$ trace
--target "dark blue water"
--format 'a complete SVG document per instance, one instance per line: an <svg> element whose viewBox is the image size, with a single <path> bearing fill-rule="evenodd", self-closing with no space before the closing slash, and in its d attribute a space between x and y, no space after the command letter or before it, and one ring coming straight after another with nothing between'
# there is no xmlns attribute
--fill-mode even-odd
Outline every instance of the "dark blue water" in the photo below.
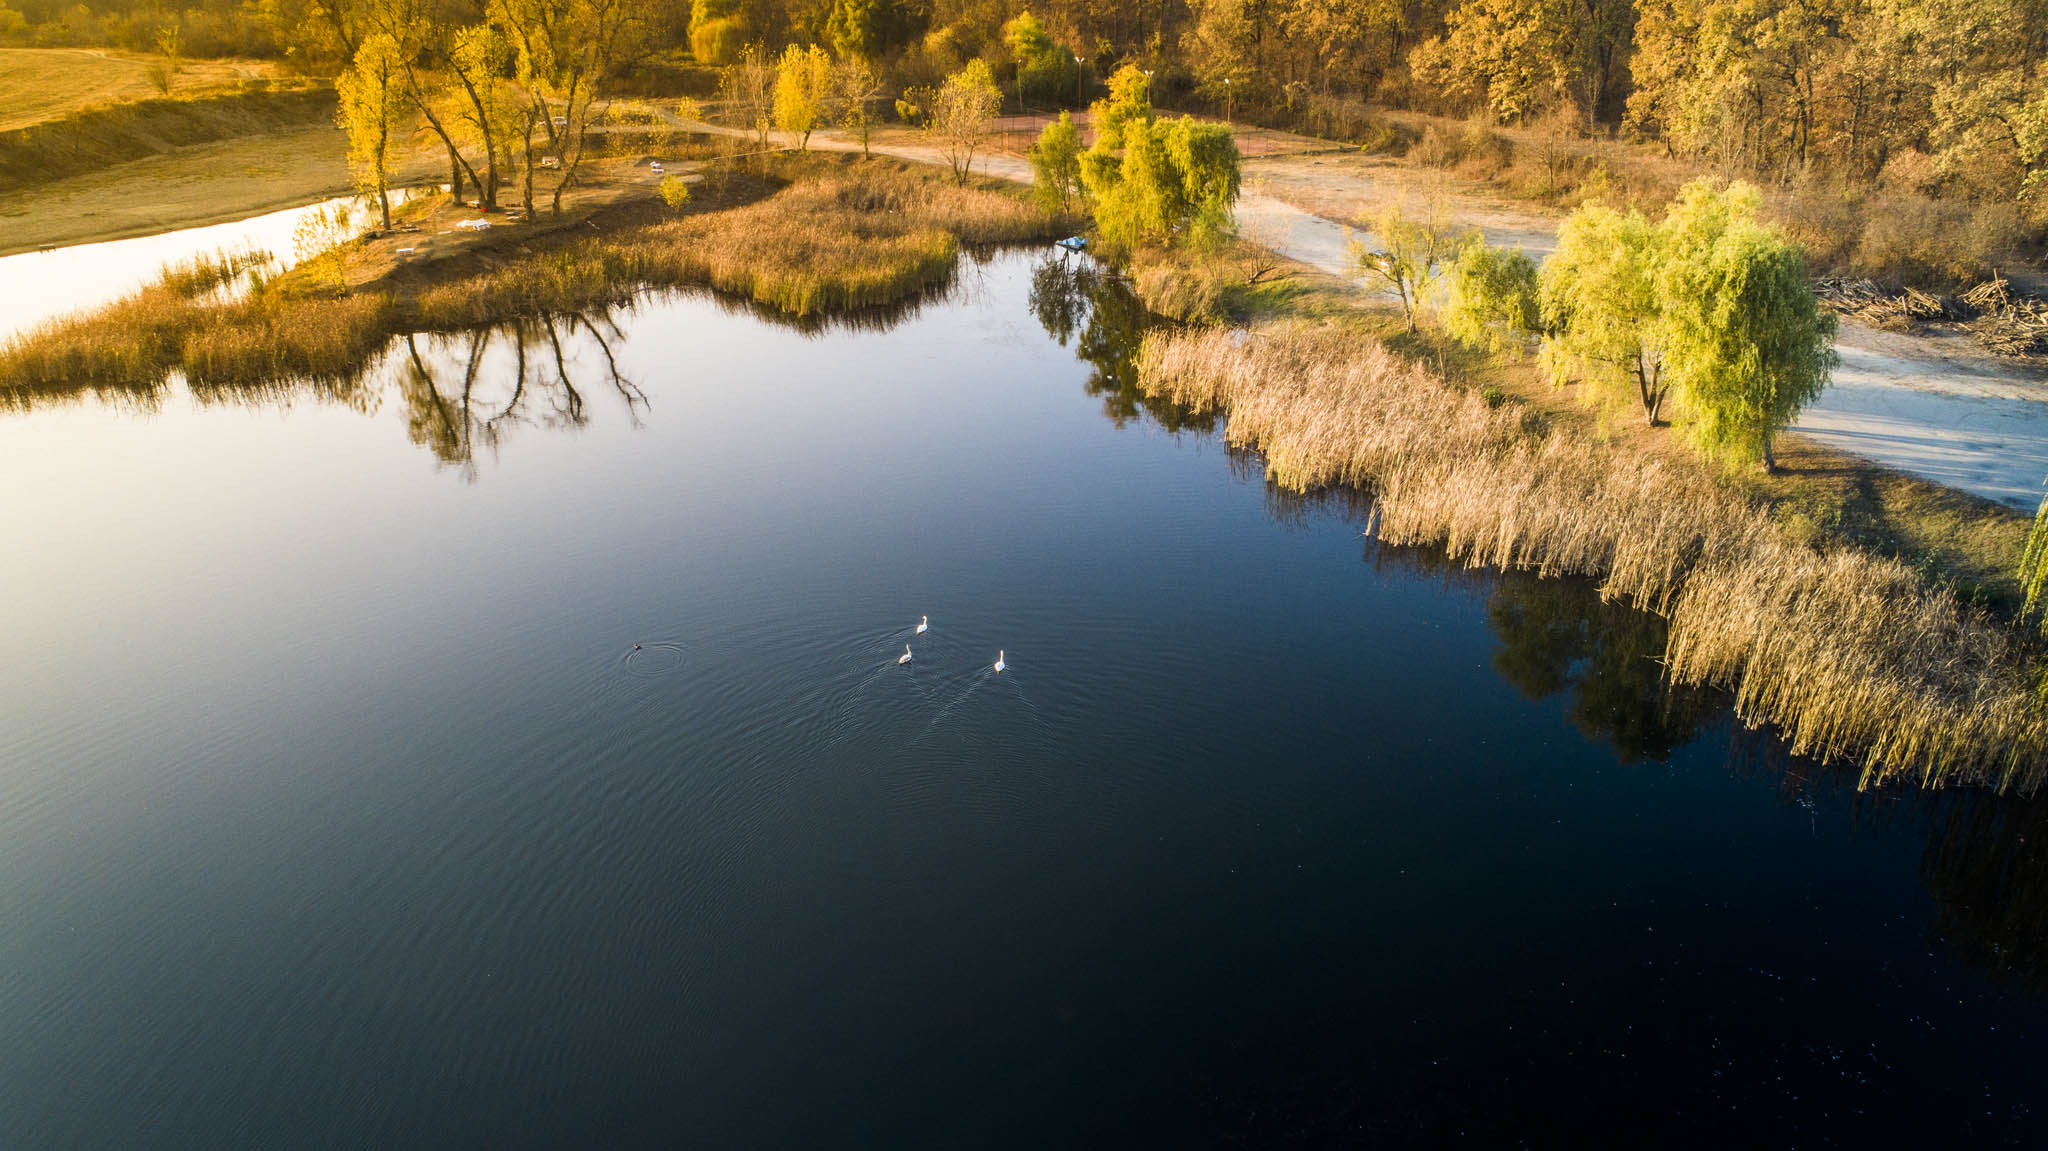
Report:
<svg viewBox="0 0 2048 1151"><path fill-rule="evenodd" d="M1445 570L1429 553L1375 550L1342 500L1287 501L1181 412L1146 412L1128 389L1121 304L1041 271L1026 254L967 268L958 291L891 326L800 333L694 297L508 335L416 339L360 384L231 402L174 394L152 412L64 406L0 421L0 935L0 1147L481 1146L921 1147L1471 1145L1914 1145L1941 1138L2040 1146L2048 1097L2048 815L2038 803L1864 794L1730 721L1719 699L1658 688L1656 622L1603 608L1583 586Z"/></svg>

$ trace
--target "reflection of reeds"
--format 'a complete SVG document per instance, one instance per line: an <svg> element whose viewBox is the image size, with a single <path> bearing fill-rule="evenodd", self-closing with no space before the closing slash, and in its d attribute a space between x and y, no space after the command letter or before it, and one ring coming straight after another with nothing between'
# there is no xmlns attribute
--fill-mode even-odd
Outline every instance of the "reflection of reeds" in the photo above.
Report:
<svg viewBox="0 0 2048 1151"><path fill-rule="evenodd" d="M244 269L229 258L170 269L159 283L92 314L45 324L0 348L0 407L91 388L155 389L177 368L199 383L249 385L286 379L338 379L360 372L393 333L457 329L612 304L650 287L707 287L739 295L798 321L900 304L950 282L961 246L1012 242L1050 235L1060 223L1005 192L959 186L917 166L878 161L854 165L825 162L784 173L795 181L769 198L751 204L574 240L479 276L435 284L408 296L370 289L337 298L296 292L287 278L241 300L219 303L198 298Z"/></svg>
<svg viewBox="0 0 2048 1151"><path fill-rule="evenodd" d="M1179 403L1226 413L1228 442L1261 450L1273 481L1295 490L1340 483L1368 487L1376 496L1372 531L1391 544L1443 544L1460 563L1600 577L1604 594L1665 615L1671 623L1665 661L1674 682L1728 686L1746 720L1780 725L1796 753L1860 760L1866 784L1909 778L1927 784L1966 782L2032 790L2048 772L2048 721L2032 690L2031 647L2018 633L1923 584L1904 564L1851 550L1819 551L1784 539L1763 512L1700 474L1548 426L1513 405L1496 408L1351 334L1283 332L1253 337L1210 331L1151 334L1141 356L1142 386Z"/></svg>
<svg viewBox="0 0 2048 1151"><path fill-rule="evenodd" d="M159 277L158 284L178 296L188 298L201 296L239 280L247 273L266 268L274 262L270 253L259 248L248 247L232 251L223 249L209 255L198 255L188 260L166 265Z"/></svg>

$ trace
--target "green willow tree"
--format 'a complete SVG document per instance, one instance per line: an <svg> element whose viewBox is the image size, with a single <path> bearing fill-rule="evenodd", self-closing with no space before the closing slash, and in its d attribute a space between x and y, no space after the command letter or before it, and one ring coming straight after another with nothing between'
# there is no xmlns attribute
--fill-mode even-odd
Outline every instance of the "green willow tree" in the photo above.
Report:
<svg viewBox="0 0 2048 1151"><path fill-rule="evenodd" d="M1595 202L1573 212L1560 227L1556 250L1541 272L1540 300L1545 339L1541 358L1554 383L1560 386L1577 377L1595 384L1593 396L1604 399L1632 396L1650 427L1659 425L1673 384L1664 367L1664 350L1668 340L1665 308L1658 282L1664 255L1662 232L1637 211L1622 212Z"/></svg>
<svg viewBox="0 0 2048 1151"><path fill-rule="evenodd" d="M689 38L692 52L699 61L706 64L725 65L737 63L747 45L749 32L744 3L740 0L692 0Z"/></svg>
<svg viewBox="0 0 2048 1151"><path fill-rule="evenodd" d="M1418 331L1418 314L1445 268L1480 237L1476 229L1459 229L1453 224L1446 199L1440 195L1432 195L1419 215L1410 212L1402 201L1389 201L1372 219L1369 238L1348 237L1344 262L1353 276L1379 278L1396 294L1402 306L1408 332Z"/></svg>
<svg viewBox="0 0 2048 1151"><path fill-rule="evenodd" d="M1530 336L1542 330L1537 263L1519 249L1496 248L1482 243L1471 243L1462 250L1446 272L1447 297L1443 313L1445 328L1455 337L1470 346L1490 352L1520 353Z"/></svg>
<svg viewBox="0 0 2048 1151"><path fill-rule="evenodd" d="M1802 251L1777 230L1757 220L1761 197L1754 187L1737 181L1721 191L1699 180L1686 186L1660 226L1663 251L1656 285L1664 300L1665 366L1687 413L1686 430L1706 454L1736 461L1757 461L1766 472L1774 470L1773 437L1822 392L1838 359L1833 346L1837 319L1815 299Z"/></svg>
<svg viewBox="0 0 2048 1151"><path fill-rule="evenodd" d="M1093 105L1092 118L1098 132L1095 144L1080 158L1081 183L1094 202L1098 232L1110 248L1127 253L1149 243L1169 243L1176 239L1196 246L1210 244L1228 234L1234 226L1233 208L1241 190L1242 162L1229 127L1183 117L1176 121L1156 120L1149 99L1149 78L1129 65L1111 78L1109 97Z"/></svg>
<svg viewBox="0 0 2048 1151"><path fill-rule="evenodd" d="M1738 182L1721 189L1697 180L1685 187L1660 224L1652 225L1640 214L1588 203L1570 216L1560 230L1558 248L1540 275L1545 363L1556 382L1590 377L1601 396L1632 395L1653 427L1673 400L1685 431L1705 455L1774 469L1773 437L1821 393L1836 362L1834 316L1818 305L1799 248L1757 218L1761 198L1753 186Z"/></svg>
<svg viewBox="0 0 2048 1151"><path fill-rule="evenodd" d="M1049 211L1068 212L1085 192L1081 177L1081 138L1070 114L1063 112L1058 120L1046 126L1030 152L1033 175L1033 197Z"/></svg>
<svg viewBox="0 0 2048 1151"><path fill-rule="evenodd" d="M2044 499L2038 510L2027 541L2018 573L2025 595L2021 617L2036 616L2044 633L2048 635L2048 612L2041 612L2041 601L2048 592L2048 497ZM2040 687L2042 694L2048 697L2048 673L2044 673Z"/></svg>

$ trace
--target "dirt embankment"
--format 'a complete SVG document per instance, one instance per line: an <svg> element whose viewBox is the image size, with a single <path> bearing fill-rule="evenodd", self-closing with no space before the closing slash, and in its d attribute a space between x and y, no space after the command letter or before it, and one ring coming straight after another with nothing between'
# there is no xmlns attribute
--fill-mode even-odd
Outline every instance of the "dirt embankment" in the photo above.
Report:
<svg viewBox="0 0 2048 1151"><path fill-rule="evenodd" d="M254 90L196 99L153 99L87 110L0 134L0 192L12 191L92 172L184 147L332 121L336 99L332 88L310 87L284 90Z"/></svg>

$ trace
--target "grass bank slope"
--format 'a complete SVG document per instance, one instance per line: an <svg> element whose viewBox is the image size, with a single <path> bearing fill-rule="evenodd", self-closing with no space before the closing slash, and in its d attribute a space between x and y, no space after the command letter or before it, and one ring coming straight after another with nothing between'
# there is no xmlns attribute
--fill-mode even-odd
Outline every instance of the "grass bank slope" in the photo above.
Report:
<svg viewBox="0 0 2048 1151"><path fill-rule="evenodd" d="M1762 508L1697 473L1566 430L1521 403L1492 404L1349 332L1279 328L1254 336L1218 330L1152 334L1141 354L1141 387L1165 399L1228 416L1228 442L1264 454L1270 480L1291 491L1353 484L1375 495L1374 534L1393 544L1442 544L1457 562L1601 579L1603 592L1670 620L1667 669L1674 681L1729 687L1745 722L1777 724L1797 753L1861 762L1864 783L1972 784L2032 791L2048 776L2048 722L2034 692L2036 650L2026 636L1921 580L1907 565L1851 548L1811 546L1789 539Z"/></svg>
<svg viewBox="0 0 2048 1151"><path fill-rule="evenodd" d="M275 80L278 68L266 61L225 59L179 60L173 69L164 57L111 51L70 48L0 48L0 133L93 108L166 96L184 99L233 91L250 84ZM152 66L165 67L168 91L161 91L151 77Z"/></svg>
<svg viewBox="0 0 2048 1151"><path fill-rule="evenodd" d="M307 88L280 91L252 90L189 99L175 98L148 99L87 110L0 133L0 192L14 191L95 171L191 145L274 132L332 120L336 101L331 89ZM136 188L133 194L147 198L148 188Z"/></svg>

